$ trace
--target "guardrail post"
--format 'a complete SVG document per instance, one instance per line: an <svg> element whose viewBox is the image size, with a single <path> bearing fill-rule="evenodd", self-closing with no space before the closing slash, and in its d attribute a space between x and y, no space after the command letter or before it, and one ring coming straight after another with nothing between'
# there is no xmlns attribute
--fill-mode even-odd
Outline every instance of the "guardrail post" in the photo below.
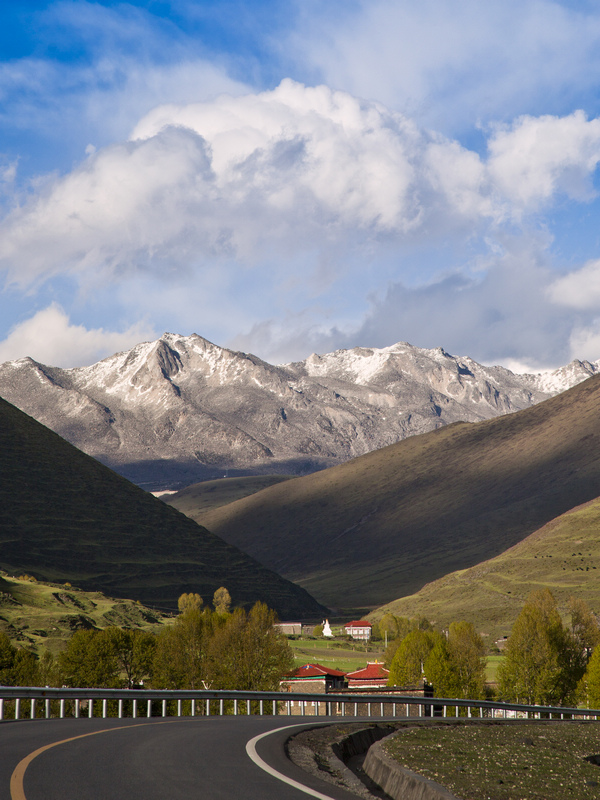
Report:
<svg viewBox="0 0 600 800"><path fill-rule="evenodd" d="M89 718L93 718L93 699L89 698L91 699L88 699L88 716Z"/></svg>
<svg viewBox="0 0 600 800"><path fill-rule="evenodd" d="M62 720L65 716L65 698L61 698L60 701L60 705L59 716Z"/></svg>
<svg viewBox="0 0 600 800"><path fill-rule="evenodd" d="M49 719L51 715L51 711L50 700L48 697L45 701L45 719Z"/></svg>
<svg viewBox="0 0 600 800"><path fill-rule="evenodd" d="M273 715L277 715L278 713L277 700L274 699L272 702L273 702Z"/></svg>
<svg viewBox="0 0 600 800"><path fill-rule="evenodd" d="M102 703L102 717L106 719L108 715L107 710L107 705L108 701L107 698L103 698Z"/></svg>
<svg viewBox="0 0 600 800"><path fill-rule="evenodd" d="M0 698L0 721L4 720L4 699L2 698Z"/></svg>
<svg viewBox="0 0 600 800"><path fill-rule="evenodd" d="M224 702L223 698L220 698L219 705L219 712L220 716L224 716ZM261 701L261 715L262 713L262 699Z"/></svg>
<svg viewBox="0 0 600 800"><path fill-rule="evenodd" d="M77 697L77 699L75 699L75 718L79 718L80 716L80 701Z"/></svg>
<svg viewBox="0 0 600 800"><path fill-rule="evenodd" d="M234 700L234 715L238 716L238 700L236 697Z"/></svg>
<svg viewBox="0 0 600 800"><path fill-rule="evenodd" d="M191 716L194 717L195 717L196 713L196 701L197 700L193 699L191 701Z"/></svg>
<svg viewBox="0 0 600 800"><path fill-rule="evenodd" d="M136 719L137 717L137 698L135 698L134 700L133 698L132 718Z"/></svg>
<svg viewBox="0 0 600 800"><path fill-rule="evenodd" d="M263 702L262 698L259 702L259 715L262 716L263 714Z"/></svg>
<svg viewBox="0 0 600 800"><path fill-rule="evenodd" d="M30 717L31 719L35 719L36 712L35 707L35 698L31 698L30 705Z"/></svg>
<svg viewBox="0 0 600 800"><path fill-rule="evenodd" d="M123 718L123 700L121 697L118 701L118 717L119 719Z"/></svg>
<svg viewBox="0 0 600 800"><path fill-rule="evenodd" d="M358 704L356 701L354 704L354 715L355 717L358 716Z"/></svg>
<svg viewBox="0 0 600 800"><path fill-rule="evenodd" d="M177 701L177 716L180 717L182 716L182 701L183 700L179 699Z"/></svg>
<svg viewBox="0 0 600 800"><path fill-rule="evenodd" d="M168 700L164 699L162 701L162 717L166 717L167 715L167 701Z"/></svg>
<svg viewBox="0 0 600 800"><path fill-rule="evenodd" d="M206 701L206 716L210 716L211 713L210 708L210 699L207 698Z"/></svg>
<svg viewBox="0 0 600 800"><path fill-rule="evenodd" d="M251 702L250 700L246 700L246 705L247 715L249 716L251 713Z"/></svg>
<svg viewBox="0 0 600 800"><path fill-rule="evenodd" d="M147 702L147 717L149 718L152 716L151 705L152 702L151 699L148 699Z"/></svg>

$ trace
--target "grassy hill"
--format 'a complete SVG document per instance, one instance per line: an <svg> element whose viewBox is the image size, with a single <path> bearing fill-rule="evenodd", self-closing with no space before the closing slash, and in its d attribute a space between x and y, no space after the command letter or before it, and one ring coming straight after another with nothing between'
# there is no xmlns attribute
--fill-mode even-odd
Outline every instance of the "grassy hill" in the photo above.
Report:
<svg viewBox="0 0 600 800"><path fill-rule="evenodd" d="M226 585L235 604L249 605L261 598L283 617L319 617L324 609L301 588L290 583L224 541L81 452L10 404L0 399L0 567L12 575L26 573L50 582L69 582L88 591L102 591L114 597L129 597L158 608L175 609L181 592L198 592L209 602L217 587Z"/></svg>
<svg viewBox="0 0 600 800"><path fill-rule="evenodd" d="M550 587L564 616L568 614L568 599L573 595L586 601L595 613L600 614L600 498L580 506L553 520L498 556L468 569L455 572L427 585L419 593L394 601L372 613L371 619L378 619L388 611L401 616L425 616L438 624L446 625L455 620L462 619L472 622L479 631L486 633L495 639L508 634L530 591L537 588Z"/></svg>
<svg viewBox="0 0 600 800"><path fill-rule="evenodd" d="M118 600L110 598L99 592L85 592L68 584L54 584L38 582L34 578L5 576L0 578L0 630L6 633L15 644L40 653L43 648L57 654L74 631L83 628L104 628L114 625L125 628L156 631L170 618L133 600Z"/></svg>
<svg viewBox="0 0 600 800"><path fill-rule="evenodd" d="M194 519L210 510L223 506L269 487L290 479L291 476L277 475L248 476L218 479L194 484L172 495L163 495L161 499L181 512Z"/></svg>
<svg viewBox="0 0 600 800"><path fill-rule="evenodd" d="M335 608L371 608L417 591L424 585L453 571L470 567L503 552L557 516L600 495L600 376L594 377L560 395L524 411L480 423L458 423L398 443L321 472L284 482L197 517L202 524L280 573L306 587L319 600Z"/></svg>

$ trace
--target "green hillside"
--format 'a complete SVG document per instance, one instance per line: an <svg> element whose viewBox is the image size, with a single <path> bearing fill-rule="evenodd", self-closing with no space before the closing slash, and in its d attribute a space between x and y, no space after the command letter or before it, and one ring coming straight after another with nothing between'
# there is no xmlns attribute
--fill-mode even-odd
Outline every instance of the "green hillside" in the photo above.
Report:
<svg viewBox="0 0 600 800"><path fill-rule="evenodd" d="M532 408L477 424L458 423L421 436L416 436L329 469L279 484L198 517L202 524L285 576L300 583L321 601L334 608L371 608L417 591L425 584L459 569L464 569L499 554L562 513L600 495L600 375Z"/></svg>
<svg viewBox="0 0 600 800"><path fill-rule="evenodd" d="M219 586L226 585L235 604L251 604L260 599L276 609L282 617L319 617L324 611L304 590L290 583L224 541L81 452L10 404L0 399L0 567L12 575L26 573L51 582L69 582L88 591L102 591L114 597L128 597L162 609L175 609L181 592L198 592L208 601Z"/></svg>
<svg viewBox="0 0 600 800"><path fill-rule="evenodd" d="M132 600L118 600L110 598L99 592L86 592L66 584L53 584L38 582L31 578L5 576L0 578L0 630L8 635L14 644L39 652L46 649L54 653L59 652L75 630L83 628L104 628L114 625L125 628L157 631L169 618Z"/></svg>
<svg viewBox="0 0 600 800"><path fill-rule="evenodd" d="M269 487L290 479L290 476L276 475L248 476L218 479L194 484L174 494L161 497L162 500L193 519L210 510L223 506Z"/></svg>
<svg viewBox="0 0 600 800"><path fill-rule="evenodd" d="M371 619L378 619L388 611L401 616L425 616L437 624L446 625L455 620L462 619L472 622L477 629L495 639L508 634L529 593L534 589L548 587L556 598L563 615L567 615L569 598L573 595L586 601L595 614L600 614L600 498L580 506L548 523L519 543L498 556L468 569L452 573L424 587L416 594L396 600L373 612Z"/></svg>

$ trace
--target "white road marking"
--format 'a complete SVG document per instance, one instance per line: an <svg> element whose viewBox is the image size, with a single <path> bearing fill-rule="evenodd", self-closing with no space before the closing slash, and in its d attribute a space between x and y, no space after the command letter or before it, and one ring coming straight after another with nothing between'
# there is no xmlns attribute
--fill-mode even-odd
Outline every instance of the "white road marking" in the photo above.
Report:
<svg viewBox="0 0 600 800"><path fill-rule="evenodd" d="M291 729L299 727L305 727L307 722L300 724L290 725L268 731L255 737L247 742L246 747L246 751L250 759L258 766L270 775L287 784L307 794L320 800L336 800L330 796L311 789L279 772L267 764L258 754L256 750L256 744L262 739L268 736L286 729Z"/></svg>

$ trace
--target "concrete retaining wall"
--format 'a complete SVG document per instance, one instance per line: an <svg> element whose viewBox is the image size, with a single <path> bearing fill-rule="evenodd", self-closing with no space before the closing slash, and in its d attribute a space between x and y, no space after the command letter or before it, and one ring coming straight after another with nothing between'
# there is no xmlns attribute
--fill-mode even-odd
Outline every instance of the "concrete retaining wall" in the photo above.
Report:
<svg viewBox="0 0 600 800"><path fill-rule="evenodd" d="M403 768L393 759L384 752L383 741L374 744L370 747L363 764L363 771L394 800L457 800L457 798L443 786ZM392 736L401 735L401 732L392 734Z"/></svg>

